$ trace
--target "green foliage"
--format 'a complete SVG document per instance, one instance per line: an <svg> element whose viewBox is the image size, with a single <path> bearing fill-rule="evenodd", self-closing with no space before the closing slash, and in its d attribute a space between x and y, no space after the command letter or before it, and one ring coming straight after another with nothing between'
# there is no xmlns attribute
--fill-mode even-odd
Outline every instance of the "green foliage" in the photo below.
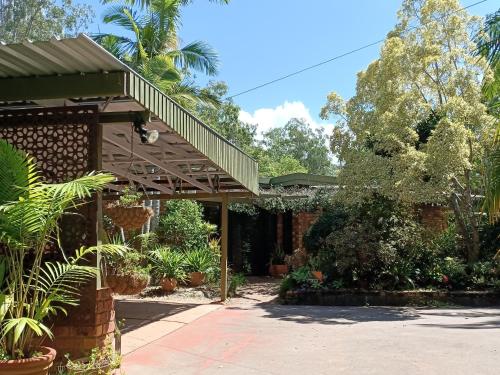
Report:
<svg viewBox="0 0 500 375"><path fill-rule="evenodd" d="M229 296L235 296L238 288L246 284L248 282L247 281L244 274L240 273L236 273L231 275L229 280L228 293Z"/></svg>
<svg viewBox="0 0 500 375"><path fill-rule="evenodd" d="M280 176L295 173L307 173L308 171L306 167L301 164L301 162L290 155L276 155L270 154L266 149L259 149L253 153L254 158L259 162L259 173L261 176L272 177Z"/></svg>
<svg viewBox="0 0 500 375"><path fill-rule="evenodd" d="M193 72L200 72L212 76L217 74L218 68L218 60L217 53L207 43L200 41L191 42L181 47L178 33L181 21L181 9L185 2L177 0L153 0L140 4L134 1L124 0L118 4L110 5L103 16L103 22L121 27L127 35L101 34L94 37L101 45L135 70L185 108L193 110L200 106L217 106L221 103L211 92L201 89L195 85L192 76Z"/></svg>
<svg viewBox="0 0 500 375"><path fill-rule="evenodd" d="M157 279L166 278L173 278L183 282L187 277L185 269L185 255L179 252L174 251L167 247L159 247L149 253L149 260L152 265L152 273Z"/></svg>
<svg viewBox="0 0 500 375"><path fill-rule="evenodd" d="M314 255L318 254L319 250L323 245L329 234L343 227L348 219L348 212L342 205L336 205L336 206L325 209L320 217L311 226L304 235L303 239L303 243L308 253Z"/></svg>
<svg viewBox="0 0 500 375"><path fill-rule="evenodd" d="M190 250L184 253L183 255L185 259L184 261L187 272L197 272L210 273L211 269L219 265L216 256L210 249L206 248L194 249Z"/></svg>
<svg viewBox="0 0 500 375"><path fill-rule="evenodd" d="M175 250L186 251L206 247L210 236L215 233L216 227L213 225L203 220L203 209L201 205L196 202L188 200L171 200L165 202L165 212L160 218L159 223L158 234L161 242Z"/></svg>
<svg viewBox="0 0 500 375"><path fill-rule="evenodd" d="M142 196L142 194L137 191L135 187L136 186L129 186L125 188L124 188L118 202L120 206L127 207L132 207L140 205Z"/></svg>
<svg viewBox="0 0 500 375"><path fill-rule="evenodd" d="M90 174L65 183L47 184L42 182L33 159L16 150L4 140L0 140L0 182L2 186L0 194L0 243L3 251L0 261L0 322L2 329L0 333L0 347L11 359L28 358L36 352L37 337L44 336L52 337L52 332L44 323L59 313L67 314L66 307L78 305L80 286L96 275L97 267L85 265L86 258L98 252L113 254L129 250L124 246L108 244L77 249L74 256L69 257L63 253L63 262L44 262L44 255L48 246L58 244L53 240L58 238L60 222L67 211L73 209L91 196L96 191L102 190L114 177L107 174Z"/></svg>
<svg viewBox="0 0 500 375"><path fill-rule="evenodd" d="M75 1L69 0L55 1L57 0L0 0L0 40L6 43L18 43L28 41L47 40L72 36L84 31L90 23L94 15L91 7L87 4L75 4Z"/></svg>
<svg viewBox="0 0 500 375"><path fill-rule="evenodd" d="M245 123L239 120L240 107L233 103L231 99L224 100L227 94L228 88L225 82L210 82L207 88L203 89L203 91L216 98L221 104L217 107L198 106L197 111L201 119L229 141L243 150L247 152L252 153L255 147L256 126L254 125Z"/></svg>
<svg viewBox="0 0 500 375"><path fill-rule="evenodd" d="M273 252L271 253L270 264L273 265L280 265L285 264L285 253L283 249L283 248L278 245L275 245Z"/></svg>
<svg viewBox="0 0 500 375"><path fill-rule="evenodd" d="M279 294L282 298L288 290L304 289L317 289L321 288L321 284L311 273L310 269L307 267L301 267L286 276L282 281L280 285L280 289Z"/></svg>
<svg viewBox="0 0 500 375"><path fill-rule="evenodd" d="M332 202L333 189L325 188L289 188L285 189L280 187L261 190L262 197L259 197L252 200L252 203L231 203L229 209L236 212L245 213L252 216L257 215L260 208L273 213L280 213L288 211L297 212L311 212L322 208L326 209L331 206Z"/></svg>
<svg viewBox="0 0 500 375"><path fill-rule="evenodd" d="M93 348L90 353L87 359L83 361L79 360L71 360L67 354L66 357L67 361L66 366L66 371L63 375L92 375L96 374L101 375L112 375L116 369L120 368L121 360L121 356L113 350L112 342L106 342L106 344L102 347Z"/></svg>
<svg viewBox="0 0 500 375"><path fill-rule="evenodd" d="M314 174L332 175L334 170L329 151L326 145L327 137L322 130L313 130L304 120L293 118L285 126L274 128L263 134L265 135L262 144L271 161L278 162L283 162L289 167L302 169L300 170L279 170L280 174L284 174L296 172L306 172ZM268 167L269 171L273 172L273 167Z"/></svg>
<svg viewBox="0 0 500 375"><path fill-rule="evenodd" d="M134 249L130 248L128 251L117 254L110 255L106 257L107 266L109 271L116 275L133 276L131 275L145 276L149 276L149 267L147 264L147 258L145 254Z"/></svg>
<svg viewBox="0 0 500 375"><path fill-rule="evenodd" d="M342 280L345 286L357 286L388 289L413 287L416 282L421 279L422 269L432 256L429 249L424 246L423 233L407 209L379 197L360 205L345 207L337 207L330 212L326 211L316 227L311 228L306 241L313 249L317 249L320 266L320 270L324 272L330 281L335 280ZM331 228L327 229L330 222Z"/></svg>

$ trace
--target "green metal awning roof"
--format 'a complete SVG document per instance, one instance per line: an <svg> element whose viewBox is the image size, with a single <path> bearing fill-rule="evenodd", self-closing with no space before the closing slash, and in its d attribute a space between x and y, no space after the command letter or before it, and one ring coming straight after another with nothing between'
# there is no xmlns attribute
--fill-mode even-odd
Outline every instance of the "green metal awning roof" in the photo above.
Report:
<svg viewBox="0 0 500 375"><path fill-rule="evenodd" d="M44 107L60 105L69 106L96 104L101 109L104 127L103 164L104 168L126 179L138 179L154 190L165 184L159 191L166 193L177 193L179 188L186 192L223 192L246 191L258 194L258 163L179 105L84 34L76 38L43 42L27 42L19 44L0 45L0 109ZM139 167L132 171L123 165L130 162L130 122L133 113L150 115L149 127L157 129L160 133L160 141L152 145L135 145L135 162ZM146 172L155 166L160 168L155 172Z"/></svg>
<svg viewBox="0 0 500 375"><path fill-rule="evenodd" d="M259 184L264 188L273 186L274 187L280 187L305 186L309 187L314 186L337 186L337 179L335 176L319 175L303 173L294 173L292 174L284 175L270 178L268 177L261 177L259 180Z"/></svg>

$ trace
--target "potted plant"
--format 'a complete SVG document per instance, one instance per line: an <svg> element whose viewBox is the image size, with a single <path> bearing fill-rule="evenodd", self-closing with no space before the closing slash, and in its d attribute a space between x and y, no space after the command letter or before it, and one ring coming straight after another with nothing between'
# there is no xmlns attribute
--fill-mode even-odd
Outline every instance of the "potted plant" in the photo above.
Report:
<svg viewBox="0 0 500 375"><path fill-rule="evenodd" d="M276 277L280 277L288 273L288 266L285 262L285 254L283 250L280 246L276 245L271 255L270 261L269 272L271 276Z"/></svg>
<svg viewBox="0 0 500 375"><path fill-rule="evenodd" d="M76 360L72 360L66 355L67 362L65 367L66 371L65 375L112 375L115 369L119 369L121 362L121 356L114 351L110 341L108 339L104 347L91 349L90 356Z"/></svg>
<svg viewBox="0 0 500 375"><path fill-rule="evenodd" d="M78 306L79 300L78 290L80 286L96 275L98 268L83 264L89 256L99 251L110 253L124 251L125 247L113 245L102 245L78 249L72 257L64 255L61 261L45 262L44 256L49 245L53 245L58 233L61 220L65 212L76 207L83 199L88 198L115 179L111 174L93 173L66 183L52 184L43 183L33 159L0 139L0 180L3 184L0 193L0 373L4 375L15 374L47 375L56 355L56 350L42 345L46 338L53 338L53 333L46 323L58 313L67 313L65 306Z"/></svg>
<svg viewBox="0 0 500 375"><path fill-rule="evenodd" d="M134 185L131 186L124 189L118 201L106 207L105 212L112 220L114 224L126 230L132 230L139 229L155 214L151 207L145 207L141 204L142 194L137 191Z"/></svg>
<svg viewBox="0 0 500 375"><path fill-rule="evenodd" d="M146 256L134 249L130 249L129 251L123 253L112 255L107 258L107 270L106 281L108 286L115 294L128 295L138 294L145 289L149 282L149 268L147 264Z"/></svg>
<svg viewBox="0 0 500 375"><path fill-rule="evenodd" d="M202 285L205 281L206 272L210 270L214 263L215 258L211 250L207 248L200 248L185 252L185 263L186 269L188 273L189 285L192 286L198 286Z"/></svg>
<svg viewBox="0 0 500 375"><path fill-rule="evenodd" d="M323 280L323 275L319 268L320 264L319 259L317 256L311 256L309 259L309 265L311 272L311 274L320 282L324 281Z"/></svg>
<svg viewBox="0 0 500 375"><path fill-rule="evenodd" d="M149 258L152 265L152 272L165 292L172 292L176 289L178 281L184 281L186 278L186 273L184 269L184 257L182 253L174 251L167 247L160 247L150 252Z"/></svg>

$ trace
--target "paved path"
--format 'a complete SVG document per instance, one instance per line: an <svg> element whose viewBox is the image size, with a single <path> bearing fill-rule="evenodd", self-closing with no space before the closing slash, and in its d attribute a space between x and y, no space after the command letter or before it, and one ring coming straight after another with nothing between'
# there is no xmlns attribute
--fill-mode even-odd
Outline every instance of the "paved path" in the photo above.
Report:
<svg viewBox="0 0 500 375"><path fill-rule="evenodd" d="M282 306L264 301L269 297L258 295L249 298L233 300L228 306L220 307L134 351L124 357L123 367L127 375L192 374L290 374L383 374L496 375L500 373L500 309L418 309L404 308Z"/></svg>

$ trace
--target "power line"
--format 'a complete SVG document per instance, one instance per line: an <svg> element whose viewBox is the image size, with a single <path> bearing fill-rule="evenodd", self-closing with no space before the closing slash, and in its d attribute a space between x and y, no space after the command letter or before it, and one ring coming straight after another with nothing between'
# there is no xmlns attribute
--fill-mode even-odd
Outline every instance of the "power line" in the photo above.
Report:
<svg viewBox="0 0 500 375"><path fill-rule="evenodd" d="M318 67L347 56L381 43L385 41L385 38L378 40L347 52L342 54L309 66L272 80L251 88L227 97L225 99L231 99L238 96L257 90L261 88L275 83L289 78L296 75L300 74L304 72ZM486 2L489 0L481 0L460 9L447 15L448 16L473 7ZM412 30L418 28L415 26L410 28L407 30ZM444 17L440 18L443 19Z"/></svg>

